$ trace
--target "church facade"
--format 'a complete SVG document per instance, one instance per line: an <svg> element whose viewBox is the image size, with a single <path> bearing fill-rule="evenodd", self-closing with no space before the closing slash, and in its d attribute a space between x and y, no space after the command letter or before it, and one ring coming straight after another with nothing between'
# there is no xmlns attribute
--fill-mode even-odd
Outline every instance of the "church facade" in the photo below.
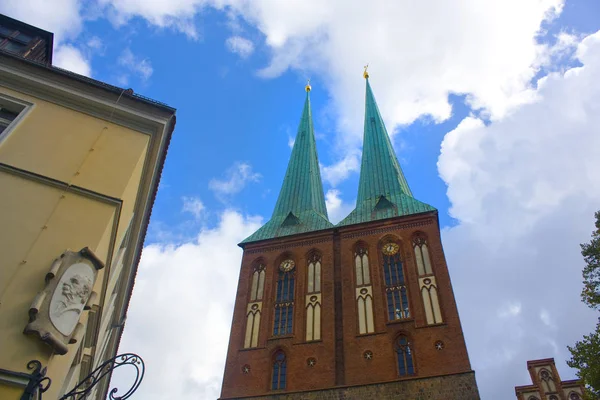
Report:
<svg viewBox="0 0 600 400"><path fill-rule="evenodd" d="M221 399L257 398L272 399L353 399L376 398L479 399L474 372L471 368L442 246L437 210L413 197L393 149L365 71L366 97L363 153L356 208L336 226L328 220L319 168L311 111L309 85L297 135L283 184L271 220L242 242L243 255L222 389Z"/></svg>

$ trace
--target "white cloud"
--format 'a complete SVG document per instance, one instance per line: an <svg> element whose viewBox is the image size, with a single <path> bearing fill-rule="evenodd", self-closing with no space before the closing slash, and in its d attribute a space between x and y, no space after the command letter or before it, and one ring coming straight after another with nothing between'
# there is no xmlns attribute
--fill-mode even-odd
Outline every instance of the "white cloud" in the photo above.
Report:
<svg viewBox="0 0 600 400"><path fill-rule="evenodd" d="M574 372L563 362L570 357L566 347L593 329L596 317L580 300L582 259L578 244L589 240L593 227L593 213L600 208L600 181L596 178L600 167L600 136L597 131L600 121L600 31L583 39L576 53L583 66L570 69L564 73L553 73L539 81L534 102L522 106L509 115L486 126L474 117L468 117L444 139L438 163L439 173L448 185L448 196L452 204L451 213L461 223L443 233L445 249L471 360L476 371L482 398L509 398L514 395L513 385L528 384L527 359L554 357L563 379L574 378ZM489 311L508 309L509 323Z"/></svg>
<svg viewBox="0 0 600 400"><path fill-rule="evenodd" d="M97 36L92 36L87 42L87 46L91 48L96 50L100 50L104 48L104 44L102 40Z"/></svg>
<svg viewBox="0 0 600 400"><path fill-rule="evenodd" d="M144 18L150 23L161 28L168 28L185 34L192 39L199 39L199 34L194 23L194 16L201 11L203 7L211 2L204 0L157 0L153 1L133 0L99 0L100 4L107 8L106 13L113 23L119 26L125 24L133 18L138 17Z"/></svg>
<svg viewBox="0 0 600 400"><path fill-rule="evenodd" d="M86 76L91 76L91 66L89 60L80 49L70 45L60 45L55 51L53 59L53 65Z"/></svg>
<svg viewBox="0 0 600 400"><path fill-rule="evenodd" d="M129 48L126 48L121 54L118 60L118 64L124 67L127 71L136 75L143 81L147 81L153 73L153 69L151 63L149 59L140 57L133 54ZM127 74L120 76L124 83L126 83L128 79Z"/></svg>
<svg viewBox="0 0 600 400"><path fill-rule="evenodd" d="M358 151L352 151L345 156L345 157L335 164L328 166L322 166L321 171L324 181L334 187L347 178L351 173L360 171L360 156Z"/></svg>
<svg viewBox="0 0 600 400"><path fill-rule="evenodd" d="M136 397L150 400L175 399L214 399L219 396L242 252L236 245L260 226L260 219L245 217L235 212L224 211L216 228L200 230L196 240L179 245L151 245L144 248L121 344L121 351L134 352L143 356L147 366L145 379L136 393ZM117 370L114 374L113 385L119 388L128 387L127 377Z"/></svg>
<svg viewBox="0 0 600 400"><path fill-rule="evenodd" d="M352 211L354 207L354 203L348 203L344 202L340 196L341 192L335 189L329 189L325 195L326 202L326 206L328 213L329 220L333 223L336 224L348 215Z"/></svg>
<svg viewBox="0 0 600 400"><path fill-rule="evenodd" d="M528 2L513 0L492 3L470 0L449 3L443 0L422 1L417 3L373 1L366 8L363 2L342 0L334 1L272 2L266 1L233 2L232 7L264 33L272 52L271 63L262 71L265 76L276 76L290 68L320 73L335 98L343 131L354 133L353 141L358 142L364 88L359 83L362 64L370 63L374 85L383 113L390 122L390 127L411 122L427 113L437 121L450 117L451 109L446 96L450 93L469 93L472 104L488 108L493 115L501 115L516 102L522 102L520 95L536 72L537 57L544 48L535 42L541 23L554 17L562 8L562 0L544 0Z"/></svg>
<svg viewBox="0 0 600 400"><path fill-rule="evenodd" d="M229 51L236 54L242 58L246 58L252 54L254 50L254 46L253 42L248 39L244 38L240 36L231 36L226 41L226 45Z"/></svg>
<svg viewBox="0 0 600 400"><path fill-rule="evenodd" d="M414 3L372 0L367 8L360 0L334 0L324 3L317 0L274 2L267 0L184 0L144 2L137 0L100 0L121 23L138 16L159 27L171 27L194 37L198 35L194 25L194 16L207 6L225 11L234 26L239 26L238 17L243 19L261 31L271 52L271 61L261 72L263 76L276 76L289 69L318 74L327 85L336 103L342 135L340 142L359 143L362 110L363 88L359 83L362 64L370 63L374 83L383 113L390 123L390 128L411 122L423 115L431 115L436 122L448 118L452 112L447 97L449 93L467 93L473 106L486 108L494 116L502 116L508 109L530 99L523 95L541 62L539 58L546 48L535 41L542 23L556 17L562 9L564 0L482 2L478 0L465 0L458 2L431 0Z"/></svg>
<svg viewBox="0 0 600 400"><path fill-rule="evenodd" d="M209 182L209 187L219 198L223 199L227 196L233 195L241 191L245 187L248 182L257 182L262 178L261 174L254 172L250 164L241 162L236 162L227 170L225 180L213 179Z"/></svg>
<svg viewBox="0 0 600 400"><path fill-rule="evenodd" d="M190 213L197 219L199 219L204 216L205 212L205 206L199 198L195 197L182 197L183 204L182 211Z"/></svg>

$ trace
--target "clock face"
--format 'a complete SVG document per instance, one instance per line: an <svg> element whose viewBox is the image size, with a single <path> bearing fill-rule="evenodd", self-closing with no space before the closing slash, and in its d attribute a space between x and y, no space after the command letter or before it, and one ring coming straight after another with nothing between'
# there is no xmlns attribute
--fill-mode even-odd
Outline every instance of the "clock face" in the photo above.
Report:
<svg viewBox="0 0 600 400"><path fill-rule="evenodd" d="M384 254L389 255L393 255L397 253L399 249L399 248L398 244L394 243L389 243L383 246L383 250Z"/></svg>
<svg viewBox="0 0 600 400"><path fill-rule="evenodd" d="M282 263L280 265L280 270L284 272L287 272L293 270L295 266L295 262L293 260L289 259L282 261Z"/></svg>

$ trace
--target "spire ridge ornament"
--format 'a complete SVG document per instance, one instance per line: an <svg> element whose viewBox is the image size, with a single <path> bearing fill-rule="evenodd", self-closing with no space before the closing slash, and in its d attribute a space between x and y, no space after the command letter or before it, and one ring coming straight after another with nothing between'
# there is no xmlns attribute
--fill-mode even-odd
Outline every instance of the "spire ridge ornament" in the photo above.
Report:
<svg viewBox="0 0 600 400"><path fill-rule="evenodd" d="M312 88L310 84L310 78L307 79L307 85L306 83L305 90L306 92L310 92Z"/></svg>
<svg viewBox="0 0 600 400"><path fill-rule="evenodd" d="M369 65L368 64L364 66L363 78L368 79L370 75L369 74L367 70L368 70Z"/></svg>

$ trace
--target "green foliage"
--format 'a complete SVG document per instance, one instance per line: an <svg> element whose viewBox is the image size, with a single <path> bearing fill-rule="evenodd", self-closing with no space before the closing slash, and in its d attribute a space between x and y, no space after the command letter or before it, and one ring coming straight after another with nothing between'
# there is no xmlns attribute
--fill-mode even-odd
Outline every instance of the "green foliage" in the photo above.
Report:
<svg viewBox="0 0 600 400"><path fill-rule="evenodd" d="M576 342L574 347L567 346L572 356L566 363L571 367L577 369L579 378L583 380L587 391L585 395L586 399L600 399L600 317L595 331L588 335L584 335L583 340ZM583 270L583 289L581 295L582 301L592 309L600 310L600 210L594 214L596 219L595 225L596 229L593 233L591 241L588 243L581 244L581 252L586 264Z"/></svg>
<svg viewBox="0 0 600 400"><path fill-rule="evenodd" d="M572 358L566 362L569 366L578 370L578 377L583 380L588 390L586 398L595 399L600 398L600 321L596 327L596 331L588 335L584 335L583 340L577 341L573 347L568 346Z"/></svg>
<svg viewBox="0 0 600 400"><path fill-rule="evenodd" d="M592 239L589 243L581 244L582 254L586 263L584 270L583 268L584 287L582 291L582 301L590 307L596 309L600 309L600 211L595 213L596 221L596 230L592 235Z"/></svg>

